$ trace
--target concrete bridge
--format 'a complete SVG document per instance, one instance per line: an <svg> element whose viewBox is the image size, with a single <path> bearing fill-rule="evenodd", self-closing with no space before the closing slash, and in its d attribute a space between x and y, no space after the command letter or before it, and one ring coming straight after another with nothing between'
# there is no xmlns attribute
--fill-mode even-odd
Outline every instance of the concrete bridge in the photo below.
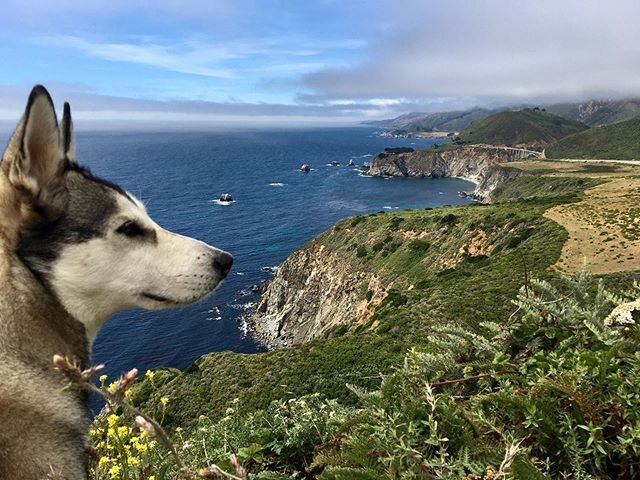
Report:
<svg viewBox="0 0 640 480"><path fill-rule="evenodd" d="M520 148L502 146L486 145L482 145L482 147L490 149L502 150L515 153L517 160L523 160L529 158L535 158L537 159L544 158L544 152L541 152Z"/></svg>

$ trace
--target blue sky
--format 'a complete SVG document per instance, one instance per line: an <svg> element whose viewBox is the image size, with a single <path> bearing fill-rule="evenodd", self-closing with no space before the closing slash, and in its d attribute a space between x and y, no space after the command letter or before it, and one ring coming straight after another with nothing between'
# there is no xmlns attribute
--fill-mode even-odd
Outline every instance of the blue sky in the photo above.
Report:
<svg viewBox="0 0 640 480"><path fill-rule="evenodd" d="M608 5L594 0L541 0L526 2L507 0L286 1L228 0L57 1L3 0L3 28L0 34L0 121L17 116L32 84L44 83L58 102L70 100L78 118L88 121L184 122L271 124L349 124L415 110L438 111L470 107L640 95L640 35L635 25L640 15L640 1L619 0Z"/></svg>

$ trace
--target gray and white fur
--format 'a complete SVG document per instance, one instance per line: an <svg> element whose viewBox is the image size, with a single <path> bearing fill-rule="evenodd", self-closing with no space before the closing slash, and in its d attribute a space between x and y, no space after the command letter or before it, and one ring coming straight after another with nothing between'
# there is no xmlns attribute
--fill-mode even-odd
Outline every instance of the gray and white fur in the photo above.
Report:
<svg viewBox="0 0 640 480"><path fill-rule="evenodd" d="M95 176L76 162L74 134L69 105L65 103L62 121L59 125L53 103L45 87L35 86L30 95L25 112L4 153L0 167L0 479L22 480L47 479L86 479L86 433L88 426L82 394L65 387L65 379L52 367L53 354L71 357L84 366L88 364L91 343L102 324L114 312L133 307L159 309L190 304L209 294L228 274L233 260L230 254L199 241L163 229L150 218L141 202L119 187Z"/></svg>

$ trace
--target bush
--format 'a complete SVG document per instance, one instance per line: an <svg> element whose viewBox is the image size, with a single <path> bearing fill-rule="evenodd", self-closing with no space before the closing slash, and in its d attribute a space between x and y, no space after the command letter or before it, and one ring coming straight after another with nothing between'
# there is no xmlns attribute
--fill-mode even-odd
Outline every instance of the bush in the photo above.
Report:
<svg viewBox="0 0 640 480"><path fill-rule="evenodd" d="M417 254L423 254L427 252L432 245L426 240L416 239L409 242L408 247L411 251Z"/></svg>
<svg viewBox="0 0 640 480"><path fill-rule="evenodd" d="M435 326L426 344L410 350L400 368L385 377L379 388L369 390L350 386L359 403L352 408L314 395L271 403L267 408L244 413L233 403L219 421L202 416L189 432L177 430L174 438L181 456L194 471L211 461L232 472L229 455L234 453L251 478L385 479L460 478L638 478L640 472L640 369L639 284L627 292L614 293L584 273L574 278L564 278L555 285L535 279L522 288L514 302L514 313L501 324L480 320L477 333L459 326ZM157 480L173 479L176 472L167 455L147 439L142 439L126 425L127 419L113 415L94 427L92 437L97 454L91 478L148 479L153 474ZM392 307L407 298L392 289L384 303ZM157 414L166 412L161 404ZM117 466L116 474L108 473Z"/></svg>

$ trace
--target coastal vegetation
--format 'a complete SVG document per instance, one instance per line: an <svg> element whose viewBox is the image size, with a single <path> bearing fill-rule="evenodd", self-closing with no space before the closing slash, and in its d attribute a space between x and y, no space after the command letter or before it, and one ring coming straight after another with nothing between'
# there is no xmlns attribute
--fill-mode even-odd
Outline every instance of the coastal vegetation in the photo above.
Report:
<svg viewBox="0 0 640 480"><path fill-rule="evenodd" d="M512 301L512 313L498 324L478 314L476 331L444 324L434 326L425 341L405 354L404 359L371 390L348 384L355 399L350 406L318 394L274 400L265 408L242 412L240 399L233 399L219 418L201 414L190 428L175 428L175 440L181 463L204 478L317 479L456 478L485 479L508 478L632 478L640 471L638 399L640 364L638 318L640 287L637 282L621 293L608 289L603 281L595 281L585 270L574 277L557 278L554 282L529 278ZM98 439L93 468L94 478L173 479L178 469L172 456L146 434L132 432L127 414L115 412L98 419L93 435ZM173 400L162 396L155 408L162 419ZM145 382L155 389L155 375L151 372Z"/></svg>
<svg viewBox="0 0 640 480"><path fill-rule="evenodd" d="M459 134L458 143L471 144L514 145L522 145L541 146L551 143L569 135L585 130L587 126L579 122L568 120L536 108L528 108L520 110L500 112L473 123L466 128Z"/></svg>
<svg viewBox="0 0 640 480"><path fill-rule="evenodd" d="M640 159L640 117L630 120L593 128L568 136L549 146L546 152L548 158L587 159L615 159L619 160L632 159Z"/></svg>

